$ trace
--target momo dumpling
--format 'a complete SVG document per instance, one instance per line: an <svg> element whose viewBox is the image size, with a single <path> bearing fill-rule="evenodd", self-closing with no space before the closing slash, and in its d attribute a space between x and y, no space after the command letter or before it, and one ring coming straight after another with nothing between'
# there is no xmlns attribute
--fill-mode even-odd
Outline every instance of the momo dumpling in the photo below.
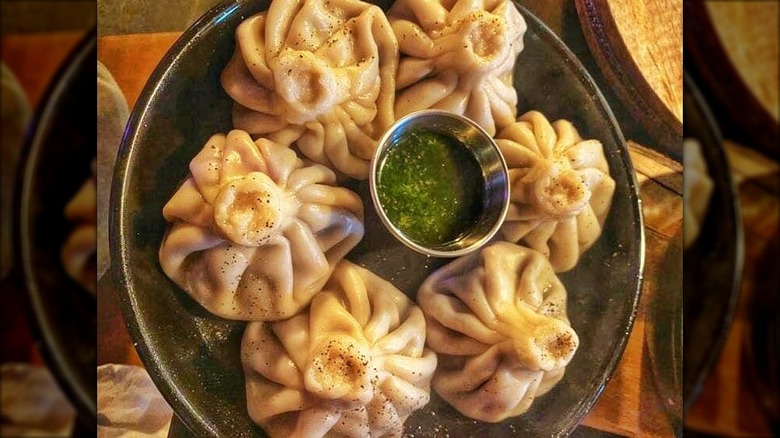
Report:
<svg viewBox="0 0 780 438"><path fill-rule="evenodd" d="M367 179L369 165L378 140L395 119L393 109L399 45L381 8L356 0L314 0L303 2L291 0L274 0L267 11L250 17L239 25L236 31L236 50L221 76L222 87L234 101L233 123L236 128L267 136L280 144L290 145L294 141L301 153L310 159L358 179Z"/></svg>
<svg viewBox="0 0 780 438"><path fill-rule="evenodd" d="M694 139L685 139L683 143L684 177L684 225L683 232L684 248L690 247L697 239L708 208L713 189L713 182L709 175L707 165L702 154L700 143Z"/></svg>
<svg viewBox="0 0 780 438"><path fill-rule="evenodd" d="M496 135L496 142L508 165L510 185L510 207L501 231L506 240L536 249L547 256L556 272L570 271L577 263L582 253L589 249L602 233L602 228L610 208L616 184L611 177L601 142L597 140L583 140L573 125L564 119L552 123L541 113L531 110Z"/></svg>
<svg viewBox="0 0 780 438"><path fill-rule="evenodd" d="M328 284L312 301L310 308L303 313L287 320L275 322L251 322L246 327L241 347L241 358L245 374L247 403L250 417L273 437L402 437L404 422L411 413L425 406L430 399L430 381L437 364L436 355L425 346L426 323L422 311L401 292L391 284L365 269L343 260L336 268Z"/></svg>
<svg viewBox="0 0 780 438"><path fill-rule="evenodd" d="M447 110L471 118L493 136L500 128L515 121L517 110L517 93L513 86L513 76L515 63L524 46L523 39L527 26L522 16L512 2L507 0L435 0L429 1L397 0L387 14L399 43L400 57L396 86L395 115L400 118L414 111L432 108Z"/></svg>
<svg viewBox="0 0 780 438"><path fill-rule="evenodd" d="M306 166L292 150L262 138L254 143L246 131L234 130L226 135L218 134L211 137L189 166L190 174L163 209L163 216L171 225L158 252L163 271L206 309L222 318L242 320L274 320L290 317L305 307L326 282L334 266L359 242L363 235L363 204L359 197L348 189L334 186L337 176L323 165Z"/></svg>
<svg viewBox="0 0 780 438"><path fill-rule="evenodd" d="M579 344L578 336L570 326L566 311L567 293L546 258L539 252L507 242L498 242L470 255L459 258L430 275L421 286L416 300L426 316L427 326L427 345L438 354L439 366L432 381L433 389L464 416L486 422L498 422L521 414L528 410L535 398L546 393L560 381Z"/></svg>
<svg viewBox="0 0 780 438"><path fill-rule="evenodd" d="M96 295L97 278L97 196L96 177L94 173L95 162L92 162L93 172L67 204L65 210L65 217L75 225L60 251L61 262L67 274L81 286L92 294Z"/></svg>

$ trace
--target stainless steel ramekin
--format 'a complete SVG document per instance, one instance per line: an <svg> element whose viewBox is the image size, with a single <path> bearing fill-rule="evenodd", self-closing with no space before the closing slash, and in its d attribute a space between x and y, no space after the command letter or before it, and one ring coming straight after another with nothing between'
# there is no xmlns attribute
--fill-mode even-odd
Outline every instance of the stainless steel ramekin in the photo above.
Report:
<svg viewBox="0 0 780 438"><path fill-rule="evenodd" d="M381 138L372 159L369 180L371 197L380 218L391 234L406 246L418 252L429 256L447 258L458 257L476 250L485 244L497 233L503 222L509 208L509 182L507 165L493 138L482 129L477 123L466 117L442 110L422 110L410 114L396 121ZM453 137L465 145L475 156L482 170L484 179L483 208L478 221L457 240L430 248L419 244L410 239L389 220L379 199L377 186L380 169L388 153L401 137L415 128L421 128Z"/></svg>

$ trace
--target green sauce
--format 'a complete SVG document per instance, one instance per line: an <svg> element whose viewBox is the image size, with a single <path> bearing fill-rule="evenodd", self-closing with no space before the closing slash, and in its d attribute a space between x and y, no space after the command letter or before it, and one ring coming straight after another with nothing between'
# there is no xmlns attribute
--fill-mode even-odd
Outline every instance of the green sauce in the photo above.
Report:
<svg viewBox="0 0 780 438"><path fill-rule="evenodd" d="M475 156L460 142L446 135L423 129L416 129L404 135L395 142L380 165L377 188L378 196L387 217L409 239L424 246L434 246L451 242L463 236L477 221L481 213L483 202L484 177Z"/></svg>

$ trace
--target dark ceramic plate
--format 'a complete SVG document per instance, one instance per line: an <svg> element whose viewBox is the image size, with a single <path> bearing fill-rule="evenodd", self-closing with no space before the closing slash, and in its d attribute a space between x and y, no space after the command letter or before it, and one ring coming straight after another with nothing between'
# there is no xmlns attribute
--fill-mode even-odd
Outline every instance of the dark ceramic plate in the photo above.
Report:
<svg viewBox="0 0 780 438"><path fill-rule="evenodd" d="M728 332L738 298L742 270L743 252L742 227L738 200L720 135L705 101L687 73L684 80L684 136L699 141L714 187L708 210L698 238L683 254L683 314L685 329L683 344L683 389L684 411L688 409L698 394L719 354Z"/></svg>
<svg viewBox="0 0 780 438"><path fill-rule="evenodd" d="M90 163L96 152L95 112L81 110L85 101L95 97L96 33L93 29L69 56L53 80L30 128L30 136L23 151L16 210L18 214L15 223L16 247L29 297L36 335L42 341L44 358L77 410L83 426L90 429L94 435L96 416L96 299L69 278L61 265L60 251L73 226L64 216L65 206L91 174Z"/></svg>
<svg viewBox="0 0 780 438"><path fill-rule="evenodd" d="M189 162L212 133L230 130L231 102L219 85L219 74L234 50L234 28L245 18L266 8L266 3L247 0L225 2L209 12L179 39L152 75L132 113L118 159L112 196L111 245L113 267L130 333L148 370L163 394L186 425L200 436L260 437L263 431L252 424L246 412L244 384L238 349L244 324L222 320L208 314L163 274L156 255L166 226L161 214L162 207L187 174ZM520 8L529 25L514 81L519 94L520 112L537 108L553 118L570 118L585 136L602 140L617 189L604 234L574 270L561 276L569 291L569 316L582 341L563 381L551 392L537 400L528 414L499 424L481 423L464 418L434 395L430 404L407 421L407 432L416 436L450 435L455 436L563 436L572 430L597 399L620 359L633 322L640 290L644 258L644 235L634 173L618 127L604 99L586 71L559 39L524 8ZM363 197L366 208L366 237L347 257L383 276L413 298L421 281L444 261L422 257L396 241L383 229L372 208L367 182L350 184Z"/></svg>

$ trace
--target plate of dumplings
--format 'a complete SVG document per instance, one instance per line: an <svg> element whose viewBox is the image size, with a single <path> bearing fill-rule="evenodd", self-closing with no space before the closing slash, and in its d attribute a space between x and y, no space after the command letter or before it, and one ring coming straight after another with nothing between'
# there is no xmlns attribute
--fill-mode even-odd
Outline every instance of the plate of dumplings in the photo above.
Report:
<svg viewBox="0 0 780 438"><path fill-rule="evenodd" d="M254 2L236 0L217 5L182 35L151 75L133 111L117 160L110 227L112 267L130 331L145 366L181 421L198 436L315 436L322 437L567 435L593 405L617 366L632 326L641 288L644 259L644 231L633 170L618 124L588 73L553 33L521 5L505 0L396 1L378 5L355 0L331 0ZM462 258L440 259L416 253L395 239L382 224L371 201L367 174L379 138L401 116L430 107L469 117L494 138L508 165L511 197L507 217L495 239Z"/></svg>

